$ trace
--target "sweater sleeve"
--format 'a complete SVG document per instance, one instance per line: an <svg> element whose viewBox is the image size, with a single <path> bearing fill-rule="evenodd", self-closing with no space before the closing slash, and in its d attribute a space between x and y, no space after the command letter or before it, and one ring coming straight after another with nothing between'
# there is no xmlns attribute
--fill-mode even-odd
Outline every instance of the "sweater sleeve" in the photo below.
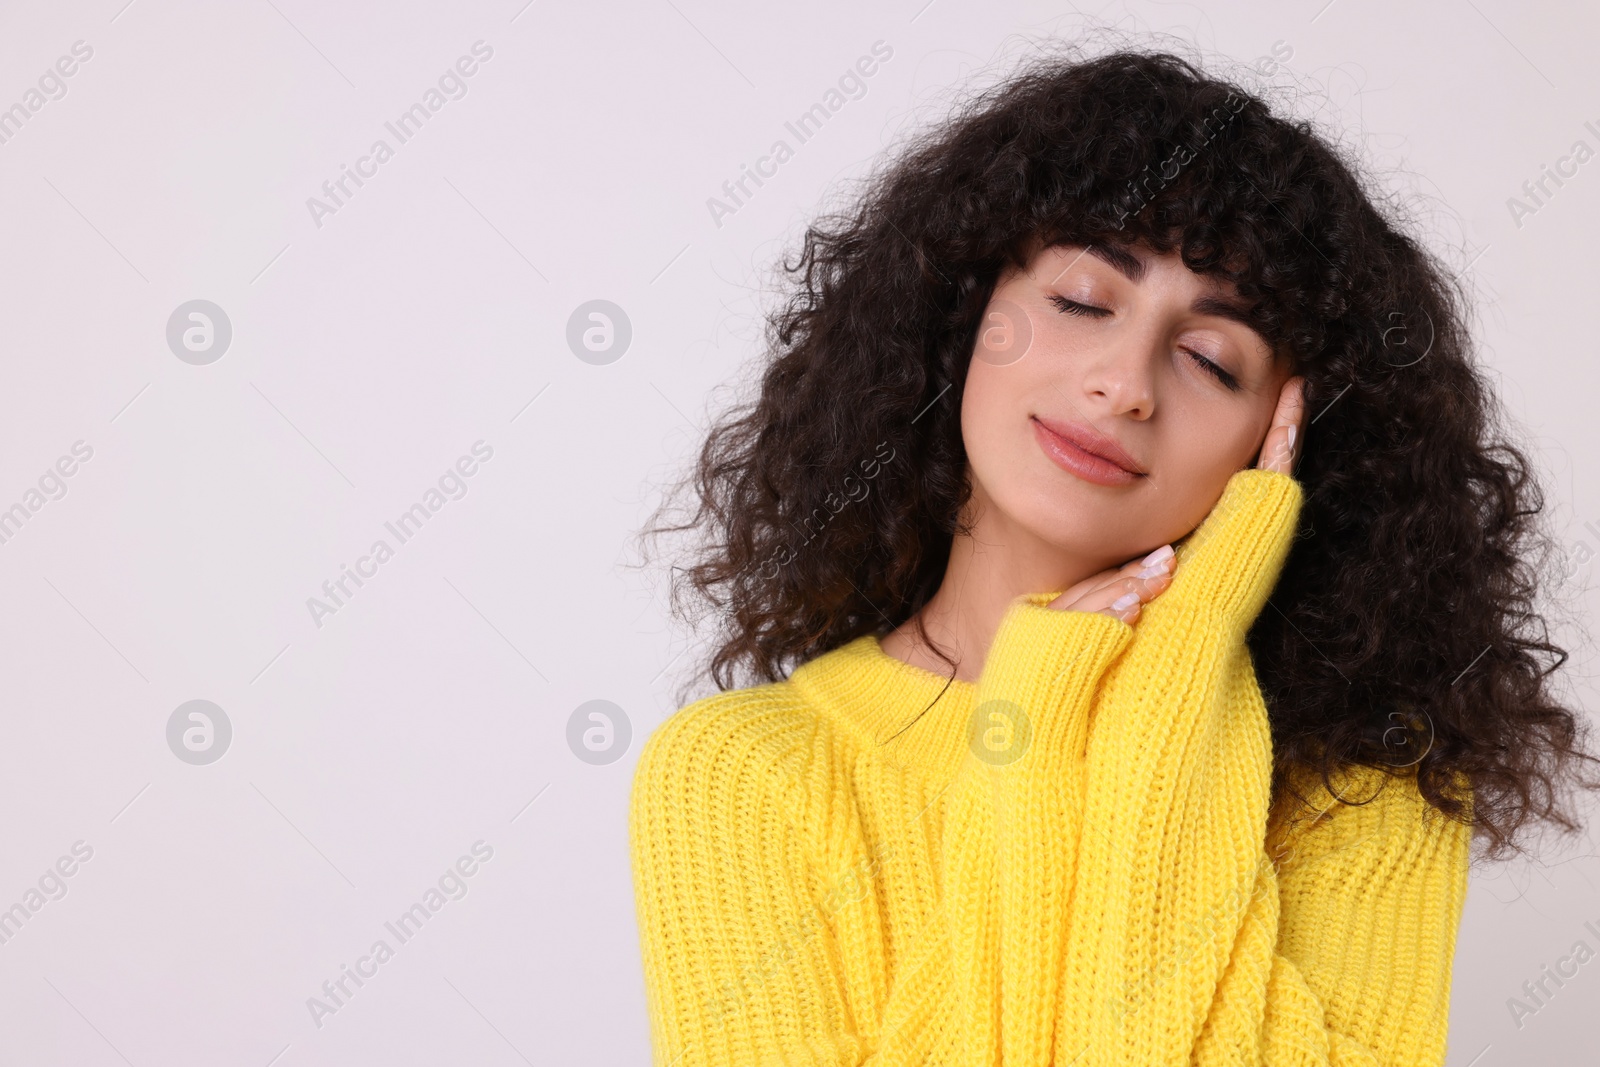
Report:
<svg viewBox="0 0 1600 1067"><path fill-rule="evenodd" d="M1440 825L1398 781L1368 807L1340 807L1320 827L1295 838L1281 877L1268 843L1272 769L1271 731L1244 637L1274 585L1292 538L1301 497L1297 482L1274 471L1236 473L1218 507L1180 552L1174 584L1146 609L1133 640L1098 692L1088 741L1077 874L1068 921L1055 1060L1081 1067L1158 1063L1412 1067L1442 1064L1451 957L1465 880L1465 834Z"/></svg>
<svg viewBox="0 0 1600 1067"><path fill-rule="evenodd" d="M1083 755L1096 686L1134 633L1125 622L1102 614L1048 609L1054 593L1021 598L1008 609L989 650L977 688L969 735L970 754L949 787L943 830L942 901L949 937L950 1005L941 1022L948 1063L988 1067L995 1064L1044 1065L1050 1062L1054 1008L1061 996L1059 963L1074 880L1084 781Z"/></svg>
<svg viewBox="0 0 1600 1067"><path fill-rule="evenodd" d="M630 848L654 1061L657 1067L760 1067L795 1064L854 1065L862 1061L843 1012L829 914L858 898L859 877L819 877L814 849L800 827L796 786L812 731L782 702L763 700L757 693L714 696L678 711L651 734L638 760L630 796Z"/></svg>
<svg viewBox="0 0 1600 1067"><path fill-rule="evenodd" d="M1469 823L1446 819L1423 800L1409 771L1395 775L1362 766L1335 783L1337 798L1319 783L1310 793L1314 815L1296 820L1267 844L1275 878L1263 867L1258 890L1276 897L1278 934L1272 963L1284 985L1303 985L1308 1009L1299 1022L1311 1031L1309 1041L1316 1048L1318 1029L1327 1031L1329 1064L1370 1066L1396 1064L1438 1067L1445 1061L1453 955L1467 888L1471 835Z"/></svg>

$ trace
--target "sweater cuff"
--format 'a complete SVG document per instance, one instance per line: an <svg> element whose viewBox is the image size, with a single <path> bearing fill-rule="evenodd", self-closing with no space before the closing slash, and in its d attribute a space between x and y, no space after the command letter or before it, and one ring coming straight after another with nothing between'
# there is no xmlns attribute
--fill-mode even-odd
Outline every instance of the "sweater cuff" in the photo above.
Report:
<svg viewBox="0 0 1600 1067"><path fill-rule="evenodd" d="M1019 598L1011 604L988 651L977 687L969 747L976 757L997 766L1018 762L1036 763L1027 756L1034 750L1057 754L1071 750L1084 737L1088 706L1103 675L1133 637L1133 628L1118 618L1095 612L1059 610L1045 606L1059 594L1046 592Z"/></svg>
<svg viewBox="0 0 1600 1067"><path fill-rule="evenodd" d="M1149 607L1162 614L1177 611L1180 604L1205 617L1217 619L1229 630L1247 630L1266 602L1292 546L1303 499L1302 487L1293 477L1276 471L1253 468L1234 472L1208 516L1191 534L1175 545L1176 559L1172 584Z"/></svg>

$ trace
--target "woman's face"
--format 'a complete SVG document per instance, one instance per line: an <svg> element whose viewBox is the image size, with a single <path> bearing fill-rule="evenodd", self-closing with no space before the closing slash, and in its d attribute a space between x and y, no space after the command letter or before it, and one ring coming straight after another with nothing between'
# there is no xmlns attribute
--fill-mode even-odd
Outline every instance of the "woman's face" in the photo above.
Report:
<svg viewBox="0 0 1600 1067"><path fill-rule="evenodd" d="M1022 532L1100 567L1109 567L1184 536L1204 519L1233 473L1254 463L1290 371L1286 361L1273 361L1268 344L1241 319L1236 295L1226 283L1188 270L1176 252L1158 255L1147 246L1047 246L1034 254L1025 270L1011 270L999 279L979 331L962 401L961 426L971 469L980 531L1009 539Z"/></svg>

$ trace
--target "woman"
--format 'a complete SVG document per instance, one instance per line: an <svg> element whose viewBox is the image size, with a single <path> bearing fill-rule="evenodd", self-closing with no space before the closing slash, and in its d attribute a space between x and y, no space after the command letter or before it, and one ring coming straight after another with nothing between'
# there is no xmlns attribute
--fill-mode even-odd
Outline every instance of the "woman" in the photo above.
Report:
<svg viewBox="0 0 1600 1067"><path fill-rule="evenodd" d="M686 524L714 534L686 584L726 611L711 670L723 692L683 708L650 737L636 770L631 813L634 877L658 1065L1443 1064L1451 969L1474 832L1503 853L1532 818L1576 829L1557 798L1586 762L1576 716L1551 696L1546 678L1564 659L1532 614L1540 500L1523 455L1493 434L1494 400L1469 359L1459 297L1442 271L1377 211L1345 164L1310 130L1177 57L1125 53L1036 63L918 143L875 181L854 211L809 229L756 403L712 431L695 476L700 508Z"/></svg>

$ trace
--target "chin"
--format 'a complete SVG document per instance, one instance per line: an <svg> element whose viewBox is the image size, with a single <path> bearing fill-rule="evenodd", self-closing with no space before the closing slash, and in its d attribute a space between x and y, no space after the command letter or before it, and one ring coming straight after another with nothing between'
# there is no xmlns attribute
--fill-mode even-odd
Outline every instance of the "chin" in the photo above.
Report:
<svg viewBox="0 0 1600 1067"><path fill-rule="evenodd" d="M1109 489L1071 479L1044 478L1003 487L994 499L1011 524L1021 528L1039 540L1076 555L1109 558L1115 557L1121 543L1134 539L1123 535L1123 528L1133 523L1134 511L1125 495Z"/></svg>

